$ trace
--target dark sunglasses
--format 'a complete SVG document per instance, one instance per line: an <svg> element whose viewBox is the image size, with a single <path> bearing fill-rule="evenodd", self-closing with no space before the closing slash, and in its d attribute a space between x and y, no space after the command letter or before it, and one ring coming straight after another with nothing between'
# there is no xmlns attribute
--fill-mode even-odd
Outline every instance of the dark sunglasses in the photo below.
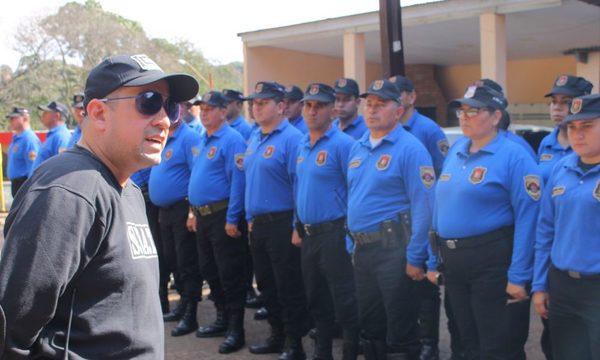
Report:
<svg viewBox="0 0 600 360"><path fill-rule="evenodd" d="M179 114L180 104L167 97L163 96L161 93L154 91L145 91L133 96L97 99L100 101L105 102L127 99L135 99L135 103L137 111L144 115L149 116L154 115L164 108L167 115L171 122L174 123L179 120Z"/></svg>

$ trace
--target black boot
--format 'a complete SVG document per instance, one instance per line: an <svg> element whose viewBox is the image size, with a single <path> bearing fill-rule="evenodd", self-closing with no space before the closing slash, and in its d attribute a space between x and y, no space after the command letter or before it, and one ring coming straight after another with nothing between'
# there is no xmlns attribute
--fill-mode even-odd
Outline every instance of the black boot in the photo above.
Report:
<svg viewBox="0 0 600 360"><path fill-rule="evenodd" d="M302 338L293 338L291 337L287 339L287 347L285 351L278 356L278 360L306 360L306 355L303 348L302 342Z"/></svg>
<svg viewBox="0 0 600 360"><path fill-rule="evenodd" d="M359 352L359 337L357 329L348 329L344 328L343 331L342 360L356 360Z"/></svg>
<svg viewBox="0 0 600 360"><path fill-rule="evenodd" d="M166 322L179 321L182 317L188 303L189 302L187 298L181 298L178 304L175 309L174 309L167 314L163 315L163 320Z"/></svg>
<svg viewBox="0 0 600 360"><path fill-rule="evenodd" d="M254 317L255 320L266 320L268 317L268 311L265 307L261 307L255 312Z"/></svg>
<svg viewBox="0 0 600 360"><path fill-rule="evenodd" d="M281 353L284 347L285 337L283 333L283 329L281 327L277 327L271 326L271 335L262 343L250 346L249 351L254 354L258 354Z"/></svg>
<svg viewBox="0 0 600 360"><path fill-rule="evenodd" d="M432 339L426 338L422 338L421 341L422 348L420 354L420 360L439 360L439 351L437 342Z"/></svg>
<svg viewBox="0 0 600 360"><path fill-rule="evenodd" d="M379 340L366 339L361 337L360 341L362 345L364 354L365 360L387 360L386 345L385 341Z"/></svg>
<svg viewBox="0 0 600 360"><path fill-rule="evenodd" d="M333 360L332 351L332 337L331 332L325 331L321 328L317 333L314 340L315 343L314 348L314 355L313 360Z"/></svg>
<svg viewBox="0 0 600 360"><path fill-rule="evenodd" d="M171 332L171 335L175 337L184 335L189 334L193 332L198 329L198 323L196 318L197 314L197 301L189 301L182 316L180 320L175 327Z"/></svg>
<svg viewBox="0 0 600 360"><path fill-rule="evenodd" d="M244 319L244 308L239 309L231 310L229 316L229 327L225 339L219 348L219 353L225 354L230 353L237 351L242 348L245 344Z"/></svg>
<svg viewBox="0 0 600 360"><path fill-rule="evenodd" d="M248 308L260 308L263 304L262 300L260 296L261 295L257 295L255 290L252 286L247 292L245 302L245 306Z"/></svg>
<svg viewBox="0 0 600 360"><path fill-rule="evenodd" d="M219 337L224 335L227 331L227 323L228 325L227 313L224 306L218 305L216 311L216 318L213 324L208 325L200 327L196 332L196 336L200 338Z"/></svg>

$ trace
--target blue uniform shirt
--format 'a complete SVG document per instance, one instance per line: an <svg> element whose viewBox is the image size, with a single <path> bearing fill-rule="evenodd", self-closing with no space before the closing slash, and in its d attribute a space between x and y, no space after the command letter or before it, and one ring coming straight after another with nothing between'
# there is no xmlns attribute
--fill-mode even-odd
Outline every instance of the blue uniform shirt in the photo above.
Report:
<svg viewBox="0 0 600 360"><path fill-rule="evenodd" d="M42 145L40 149L39 153L32 167L32 173L42 162L51 157L57 155L67 149L71 134L64 123L48 131L47 136L45 141Z"/></svg>
<svg viewBox="0 0 600 360"><path fill-rule="evenodd" d="M134 182L137 186L141 188L146 185L148 184L151 170L151 166L137 171L130 176L130 180Z"/></svg>
<svg viewBox="0 0 600 360"><path fill-rule="evenodd" d="M245 141L249 141L248 140L252 131L252 127L246 121L243 116L240 115L229 124L230 126L241 134Z"/></svg>
<svg viewBox="0 0 600 360"><path fill-rule="evenodd" d="M244 205L244 189L245 181L243 169L245 142L241 134L225 123L220 129L210 136L205 132L202 136L199 148L199 153L194 162L188 189L190 205L199 206L205 205L229 199L227 214L227 223L238 224L240 220Z"/></svg>
<svg viewBox="0 0 600 360"><path fill-rule="evenodd" d="M534 161L537 161L537 156L530 144L521 136L516 134L511 131L500 129L498 133L504 136L510 140L520 145L526 152Z"/></svg>
<svg viewBox="0 0 600 360"><path fill-rule="evenodd" d="M407 260L411 265L422 266L427 257L428 233L430 227L433 190L435 175L430 156L420 141L401 126L396 126L382 141L378 146L372 148L369 138L370 131L366 132L362 138L354 144L350 152L347 178L348 184L348 227L351 232L372 232L380 230L380 223L387 220L398 220L398 214L410 211L412 222L412 233L407 252Z"/></svg>
<svg viewBox="0 0 600 360"><path fill-rule="evenodd" d="M38 155L41 143L36 134L30 129L26 129L20 134L14 134L9 147L7 169L7 177L11 180L22 177L28 177L31 172L32 167Z"/></svg>
<svg viewBox="0 0 600 360"><path fill-rule="evenodd" d="M356 140L360 139L368 129L367 128L364 119L362 115L358 115L356 119L346 126L343 130L343 132L351 136ZM333 126L340 128L340 119L336 118L333 122Z"/></svg>
<svg viewBox="0 0 600 360"><path fill-rule="evenodd" d="M538 158L539 168L544 181L545 182L547 181L555 165L565 156L572 153L573 151L570 146L565 148L558 142L558 126L549 134L543 138L538 149Z"/></svg>
<svg viewBox="0 0 600 360"><path fill-rule="evenodd" d="M201 122L198 118L195 118L188 123L185 124L189 125L187 126L194 130L200 134L202 134L205 130Z"/></svg>
<svg viewBox="0 0 600 360"><path fill-rule="evenodd" d="M191 128L187 124L183 123L169 136L166 146L161 155L161 163L152 167L149 180L149 193L152 203L160 207L164 207L169 206L187 197L188 191L188 186L193 165L194 159L199 153L200 134Z"/></svg>
<svg viewBox="0 0 600 360"><path fill-rule="evenodd" d="M335 220L346 216L347 208L347 189L346 178L349 152L354 142L352 138L341 131L335 126L331 126L316 142L313 147L310 143L310 138L308 134L304 135L298 147L298 154L296 158L296 214L299 221L305 224L315 224Z"/></svg>
<svg viewBox="0 0 600 360"><path fill-rule="evenodd" d="M403 127L420 140L431 156L434 168L437 175L441 172L444 160L449 148L448 140L438 124L431 119L421 114L416 110L414 110L412 115Z"/></svg>
<svg viewBox="0 0 600 360"><path fill-rule="evenodd" d="M245 198L246 216L249 221L254 216L274 212L294 210L293 188L295 179L296 153L298 144L303 134L285 119L269 134L263 138L260 129L253 132L245 154L244 165L246 180Z"/></svg>
<svg viewBox="0 0 600 360"><path fill-rule="evenodd" d="M80 126L76 126L72 133L68 143L67 146L67 148L73 148L74 146L78 141L81 137L81 130Z"/></svg>
<svg viewBox="0 0 600 360"><path fill-rule="evenodd" d="M290 124L291 124L299 130L302 132L300 133L306 134L308 131L308 129L304 121L302 114L295 119L289 119Z"/></svg>
<svg viewBox="0 0 600 360"><path fill-rule="evenodd" d="M532 291L547 291L547 278L548 270L551 263L559 269L577 271L588 275L600 273L600 164L585 173L578 166L579 157L573 153L564 157L555 167L546 184L542 200L536 235L534 277Z"/></svg>
<svg viewBox="0 0 600 360"><path fill-rule="evenodd" d="M531 157L523 153L521 146L499 134L488 144L477 152L470 155L469 148L471 141L462 141L451 148L436 186L433 227L442 238L459 238L480 235L505 227L514 225L515 229L512 260L508 273L508 278L512 283L523 286L532 279L533 246L541 189L539 172L535 163Z"/></svg>

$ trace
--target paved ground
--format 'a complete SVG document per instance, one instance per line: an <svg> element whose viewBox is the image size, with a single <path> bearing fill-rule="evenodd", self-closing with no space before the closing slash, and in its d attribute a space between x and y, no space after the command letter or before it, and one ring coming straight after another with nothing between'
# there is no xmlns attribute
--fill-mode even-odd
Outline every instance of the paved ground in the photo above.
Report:
<svg viewBox="0 0 600 360"><path fill-rule="evenodd" d="M223 338L202 339L196 338L194 334L176 338L170 336L170 332L175 323L165 323L166 360L188 360L195 359L212 360L244 360L259 359L263 360L276 359L278 355L256 355L249 353L247 346L235 353L227 355L218 354L218 348ZM246 309L246 340L247 344L259 342L268 336L269 327L266 321L257 321L252 318L254 309ZM545 360L539 348L539 340L541 332L541 322L532 309L529 340L526 347L528 360ZM198 311L198 317L200 324L208 324L214 320L215 312L211 301L205 300L200 303ZM450 355L449 348L449 339L444 313L442 319L440 329L441 336L440 343L441 360L449 359ZM341 359L341 340L337 338L334 342L334 359ZM304 345L308 355L312 355L312 341L305 336ZM177 295L171 294L170 298L172 306L177 300Z"/></svg>

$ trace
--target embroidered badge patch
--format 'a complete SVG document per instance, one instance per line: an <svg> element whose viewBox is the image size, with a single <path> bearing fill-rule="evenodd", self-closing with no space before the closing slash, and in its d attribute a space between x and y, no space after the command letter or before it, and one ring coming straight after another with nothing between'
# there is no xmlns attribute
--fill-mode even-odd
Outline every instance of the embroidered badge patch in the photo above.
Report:
<svg viewBox="0 0 600 360"><path fill-rule="evenodd" d="M419 168L420 170L420 176L421 180L425 186L426 188L430 189L433 185L435 181L435 173L433 167L429 166L423 166Z"/></svg>
<svg viewBox="0 0 600 360"><path fill-rule="evenodd" d="M464 95L464 98L472 98L474 96L477 86L469 86L467 89L467 90Z"/></svg>
<svg viewBox="0 0 600 360"><path fill-rule="evenodd" d="M478 184L482 182L484 180L486 172L487 172L487 168L483 167L475 167L472 171L469 177L469 181L473 184Z"/></svg>
<svg viewBox="0 0 600 360"><path fill-rule="evenodd" d="M303 163L304 159L304 157L302 156L298 156L297 159L297 164L299 164Z"/></svg>
<svg viewBox="0 0 600 360"><path fill-rule="evenodd" d="M193 157L195 157L199 155L200 151L198 147L194 146L191 149Z"/></svg>
<svg viewBox="0 0 600 360"><path fill-rule="evenodd" d="M552 160L553 156L553 154L544 153L543 155L542 153L539 159L540 162L544 161L548 161Z"/></svg>
<svg viewBox="0 0 600 360"><path fill-rule="evenodd" d="M565 75L562 75L558 77L555 84L557 85L555 86L563 86L567 83L568 79L569 78Z"/></svg>
<svg viewBox="0 0 600 360"><path fill-rule="evenodd" d="M347 82L348 81L344 78L342 78L338 80L337 85L338 87L343 88L346 86Z"/></svg>
<svg viewBox="0 0 600 360"><path fill-rule="evenodd" d="M439 181L449 181L451 177L451 174L445 173L440 175Z"/></svg>
<svg viewBox="0 0 600 360"><path fill-rule="evenodd" d="M576 114L579 113L582 107L583 100L579 98L576 98L572 100L570 111L572 114Z"/></svg>
<svg viewBox="0 0 600 360"><path fill-rule="evenodd" d="M378 162L377 160L376 166L377 170L381 171L385 170L389 167L391 160L392 156L388 154L384 154L380 156Z"/></svg>
<svg viewBox="0 0 600 360"><path fill-rule="evenodd" d="M539 176L535 175L526 175L524 179L524 180L526 191L531 198L536 201L539 200L541 193L540 183L540 179Z"/></svg>
<svg viewBox="0 0 600 360"><path fill-rule="evenodd" d="M376 80L373 84L373 90L377 91L378 90L382 89L384 82L383 80Z"/></svg>
<svg viewBox="0 0 600 360"><path fill-rule="evenodd" d="M168 149L165 153L165 160L169 160L172 156L173 155L173 151L172 149Z"/></svg>
<svg viewBox="0 0 600 360"><path fill-rule="evenodd" d="M326 152L328 151L321 150L317 155L315 162L317 166L323 166L326 162L328 153Z"/></svg>
<svg viewBox="0 0 600 360"><path fill-rule="evenodd" d="M244 169L244 154L240 153L238 153L234 155L234 161L237 168L241 171L245 170Z"/></svg>
<svg viewBox="0 0 600 360"><path fill-rule="evenodd" d="M257 93L261 93L263 89L263 85L262 83L258 83L255 88L255 92Z"/></svg>
<svg viewBox="0 0 600 360"><path fill-rule="evenodd" d="M552 197L560 196L560 195L564 194L565 190L566 190L565 186L555 186L552 190Z"/></svg>
<svg viewBox="0 0 600 360"><path fill-rule="evenodd" d="M33 150L29 152L28 156L30 161L34 161L37 157L37 152Z"/></svg>
<svg viewBox="0 0 600 360"><path fill-rule="evenodd" d="M349 169L358 168L361 164L361 160L357 158L353 159L352 159L349 164Z"/></svg>
<svg viewBox="0 0 600 360"><path fill-rule="evenodd" d="M447 154L449 149L449 144L447 140L448 139L442 139L437 142L437 145L440 152L444 157L448 155Z"/></svg>
<svg viewBox="0 0 600 360"><path fill-rule="evenodd" d="M595 187L593 191L593 195L596 200L600 201L600 180L598 180Z"/></svg>
<svg viewBox="0 0 600 360"><path fill-rule="evenodd" d="M214 146L212 146L207 153L207 158L209 159L213 159L217 152L217 148Z"/></svg>
<svg viewBox="0 0 600 360"><path fill-rule="evenodd" d="M318 94L319 92L319 86L317 84L313 84L312 86L311 84L311 87L309 91L309 94L314 95Z"/></svg>
<svg viewBox="0 0 600 360"><path fill-rule="evenodd" d="M263 154L263 157L266 159L271 158L275 150L275 146L274 145L270 145L268 146L267 146Z"/></svg>

